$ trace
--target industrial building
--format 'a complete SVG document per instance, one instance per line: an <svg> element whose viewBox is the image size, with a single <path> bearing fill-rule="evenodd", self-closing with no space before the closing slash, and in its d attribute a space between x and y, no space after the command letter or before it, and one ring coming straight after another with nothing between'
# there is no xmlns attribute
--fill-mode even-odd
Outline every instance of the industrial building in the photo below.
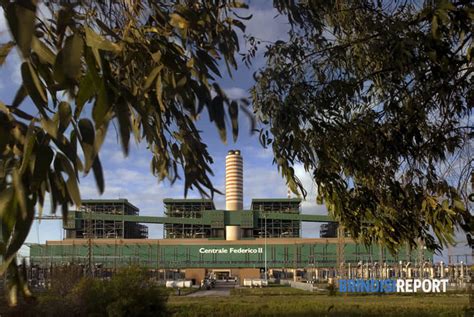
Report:
<svg viewBox="0 0 474 317"><path fill-rule="evenodd" d="M131 222L126 222L122 219L114 220L103 220L94 218L88 219L87 215L94 214L119 215L138 215L139 209L125 199L119 199L115 200L83 200L79 211L85 215L85 218L79 220L78 226L64 227L67 239L86 238L90 237L93 239L106 239L110 238L117 239L146 239L148 236L148 230L147 226Z"/></svg>
<svg viewBox="0 0 474 317"><path fill-rule="evenodd" d="M377 264L386 267L399 265L400 261L407 263L428 263L433 261L433 254L421 247L417 250L404 249L395 257L379 245L364 246L345 236L342 228L329 216L301 214L301 200L297 198L268 199L264 198L253 199L249 210L243 210L243 160L239 150L230 151L226 159L226 210L216 210L213 200L204 199L167 199L163 201L164 217L139 216L139 209L125 199L111 200L86 200L79 210L71 211L65 224L66 239L58 241L48 241L44 244L32 244L30 250L30 263L39 267L48 267L73 263L111 269L132 265L139 265L164 274L171 272L179 272L189 279L200 280L210 273L223 277L258 278L266 271L276 277L289 272L294 278L311 270L316 277L330 274L341 276L364 263ZM301 238L302 222L316 222L326 224L322 229L322 238ZM164 239L147 239L147 224L164 224ZM388 268L386 274L392 274Z"/></svg>

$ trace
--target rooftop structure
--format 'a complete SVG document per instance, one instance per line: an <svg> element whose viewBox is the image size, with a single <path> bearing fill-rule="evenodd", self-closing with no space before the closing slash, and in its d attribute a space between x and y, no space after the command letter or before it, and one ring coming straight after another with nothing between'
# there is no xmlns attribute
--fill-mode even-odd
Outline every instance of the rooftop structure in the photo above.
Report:
<svg viewBox="0 0 474 317"><path fill-rule="evenodd" d="M165 212L164 212L165 216L170 217L194 219L199 219L203 218L203 211L216 210L212 200L204 199L164 199ZM210 224L198 223L164 223L164 237L168 239L197 238L224 238L224 230L219 228L212 228Z"/></svg>
<svg viewBox="0 0 474 317"><path fill-rule="evenodd" d="M117 199L115 200L83 200L81 207L77 210L85 216L82 219L74 220L74 226L65 226L66 238L76 239L87 238L91 238L95 239L106 238L137 239L146 239L148 236L148 228L142 224L126 222L118 218L115 220L98 219L92 215L115 215L119 216L128 215L138 216L139 212L138 208L132 204L126 199Z"/></svg>

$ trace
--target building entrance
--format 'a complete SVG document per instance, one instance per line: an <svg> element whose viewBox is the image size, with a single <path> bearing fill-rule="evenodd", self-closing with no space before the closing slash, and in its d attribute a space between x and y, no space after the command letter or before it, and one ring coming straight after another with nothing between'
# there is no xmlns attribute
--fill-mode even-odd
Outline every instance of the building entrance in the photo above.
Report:
<svg viewBox="0 0 474 317"><path fill-rule="evenodd" d="M213 270L212 272L216 279L217 280L229 280L230 276L231 278L231 274L230 270Z"/></svg>

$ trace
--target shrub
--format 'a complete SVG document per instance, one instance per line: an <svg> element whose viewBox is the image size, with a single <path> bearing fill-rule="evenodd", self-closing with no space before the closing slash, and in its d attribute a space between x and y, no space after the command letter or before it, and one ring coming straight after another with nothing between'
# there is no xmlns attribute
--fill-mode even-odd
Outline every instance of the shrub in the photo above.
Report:
<svg viewBox="0 0 474 317"><path fill-rule="evenodd" d="M82 278L67 296L67 300L73 303L74 313L77 316L107 316L106 311L106 307L112 300L111 295L108 291L107 286L108 282L91 278Z"/></svg>
<svg viewBox="0 0 474 317"><path fill-rule="evenodd" d="M78 310L77 316L108 316L112 317L131 316L166 316L166 305L167 295L154 283L149 281L145 271L134 267L125 269L114 275L110 281L103 281L91 279L83 279L73 290L70 295L71 298Z"/></svg>
<svg viewBox="0 0 474 317"><path fill-rule="evenodd" d="M91 278L82 278L72 284L74 278L61 271L61 274L56 274L56 279L48 291L38 296L37 304L31 305L23 305L17 309L9 311L12 316L35 316L60 317L64 316L91 317L108 316L112 317L131 316L166 316L168 312L166 308L167 294L155 283L148 278L145 270L132 267L118 272L109 281ZM66 281L65 285L61 285L60 280Z"/></svg>
<svg viewBox="0 0 474 317"><path fill-rule="evenodd" d="M81 266L73 265L67 265L69 266L55 267L51 270L50 283L50 293L62 297L66 296L71 290L81 279L83 275L83 269Z"/></svg>

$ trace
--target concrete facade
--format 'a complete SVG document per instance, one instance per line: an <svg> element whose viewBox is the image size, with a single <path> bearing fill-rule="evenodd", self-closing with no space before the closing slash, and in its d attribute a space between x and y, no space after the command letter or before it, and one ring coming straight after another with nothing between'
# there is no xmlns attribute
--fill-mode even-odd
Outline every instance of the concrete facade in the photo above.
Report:
<svg viewBox="0 0 474 317"><path fill-rule="evenodd" d="M188 280L194 280L195 284L199 284L206 276L207 274L207 270L203 268L198 269L194 269L188 268L190 269L186 269L185 274L185 278Z"/></svg>

